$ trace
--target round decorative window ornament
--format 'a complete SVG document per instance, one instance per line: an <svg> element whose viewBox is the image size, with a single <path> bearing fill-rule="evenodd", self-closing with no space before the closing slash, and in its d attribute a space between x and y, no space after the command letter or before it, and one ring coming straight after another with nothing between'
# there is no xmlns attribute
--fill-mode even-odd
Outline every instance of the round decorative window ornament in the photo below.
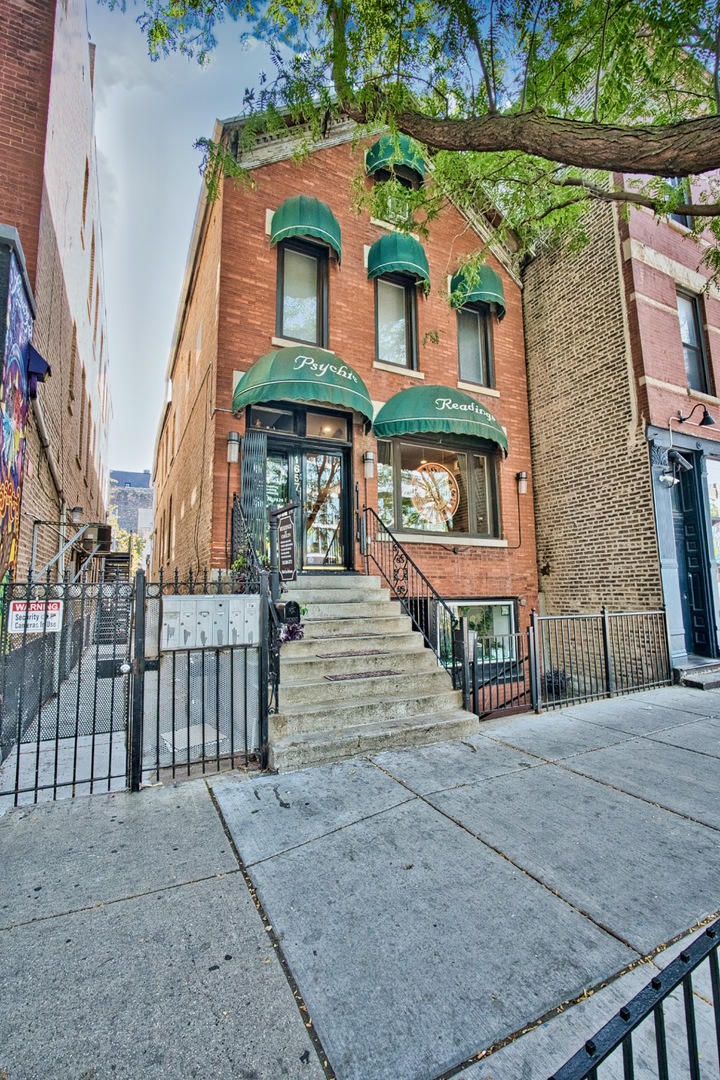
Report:
<svg viewBox="0 0 720 1080"><path fill-rule="evenodd" d="M457 511L460 499L460 493L456 478L450 469L440 463L424 462L413 472L411 500L418 514L430 524L438 525L445 524L451 520Z"/></svg>

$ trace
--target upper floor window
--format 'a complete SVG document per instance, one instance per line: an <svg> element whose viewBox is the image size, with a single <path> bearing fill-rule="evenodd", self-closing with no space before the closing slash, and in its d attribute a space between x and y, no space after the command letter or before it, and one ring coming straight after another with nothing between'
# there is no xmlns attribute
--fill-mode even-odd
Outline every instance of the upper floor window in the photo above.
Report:
<svg viewBox="0 0 720 1080"><path fill-rule="evenodd" d="M392 275L385 277L378 277L375 282L376 296L376 360L383 362L413 369L417 367L416 326L416 282L401 275Z"/></svg>
<svg viewBox="0 0 720 1080"><path fill-rule="evenodd" d="M278 248L277 299L276 333L280 337L322 347L327 346L327 265L328 261L327 250L297 241L281 243Z"/></svg>
<svg viewBox="0 0 720 1080"><path fill-rule="evenodd" d="M672 187L681 192L684 201L689 201L690 195L689 183L687 178L676 177L667 178L666 182ZM677 213L671 213L667 216L672 220L680 224L689 229L692 229L692 218L688 215Z"/></svg>
<svg viewBox="0 0 720 1080"><path fill-rule="evenodd" d="M678 293L677 304L687 380L689 388L705 393L711 392L702 334L702 324L699 297Z"/></svg>
<svg viewBox="0 0 720 1080"><path fill-rule="evenodd" d="M457 311L458 328L459 378L464 381L482 386L489 387L493 386L493 373L490 326L490 311L487 306L478 304L474 307L463 307Z"/></svg>

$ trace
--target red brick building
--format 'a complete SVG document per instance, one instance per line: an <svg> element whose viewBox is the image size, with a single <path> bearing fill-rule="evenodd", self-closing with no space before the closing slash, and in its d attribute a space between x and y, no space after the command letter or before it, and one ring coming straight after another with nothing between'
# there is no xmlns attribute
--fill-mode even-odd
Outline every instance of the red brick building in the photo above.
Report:
<svg viewBox="0 0 720 1080"><path fill-rule="evenodd" d="M24 412L22 430L15 424L16 464L13 498L20 511L13 526L15 541L9 564L21 578L28 572L34 530L37 542L37 566L43 565L58 551L62 536L68 536L68 508L82 507L82 521L104 521L107 480L107 440L110 412L107 376L108 359L94 129L93 84L94 48L88 41L85 0L2 0L0 26L0 224L19 264L24 262L36 309L32 343L53 371ZM34 529L36 520L55 523Z"/></svg>
<svg viewBox="0 0 720 1080"><path fill-rule="evenodd" d="M354 515L365 504L376 510L442 596L474 607L475 624L492 634L523 628L537 595L532 495L524 491L530 471L530 444L520 283L508 254L493 239L491 228L447 206L420 241L353 207L353 183L363 176L366 186L386 182L392 167L407 186L433 182L412 144L372 140L354 145L351 125L337 126L302 162L293 157L293 138L265 140L239 158L250 179L245 185L225 181L217 202L200 199L169 362L167 403L158 434L154 472L156 495L154 572L230 565L229 510L234 492L249 506L298 501L297 561L301 570L334 573L364 570ZM451 305L450 282L472 255L487 248L487 262L479 274L455 278ZM220 125L214 137L232 140L240 120ZM228 447L240 436L241 461L228 463Z"/></svg>
<svg viewBox="0 0 720 1080"><path fill-rule="evenodd" d="M597 611L603 602L617 611L666 605L673 661L678 666L719 657L718 529L720 521L720 294L701 258L713 238L707 233L695 240L682 217L659 222L648 210L632 208L627 222L611 207L598 207L589 220L590 244L578 255L556 250L539 256L524 272L524 300L536 506L541 605L548 614Z"/></svg>

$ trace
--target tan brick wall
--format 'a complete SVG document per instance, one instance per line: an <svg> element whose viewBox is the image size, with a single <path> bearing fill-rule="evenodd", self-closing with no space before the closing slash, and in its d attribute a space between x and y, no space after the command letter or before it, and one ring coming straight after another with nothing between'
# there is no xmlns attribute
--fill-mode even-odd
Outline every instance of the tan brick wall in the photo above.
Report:
<svg viewBox="0 0 720 1080"><path fill-rule="evenodd" d="M329 347L363 376L374 402L382 402L418 381L402 371L387 372L374 367L374 285L367 277L364 249L388 232L351 206L351 183L362 166L362 150L347 143L318 151L301 163L287 159L252 170L252 187L226 184L221 205L215 206L172 367L181 373L194 343L197 325L203 322L203 372L213 357L205 351L218 346L211 439L215 454L213 476L204 475L203 490L212 489L212 507L187 512L188 493L199 488L203 472L202 425L191 417L196 383L187 398L178 393L173 379L173 400L159 440L157 526L168 513L171 490L176 520L176 551L165 565L183 570L208 556L212 566L225 566L225 528L227 497L226 435L229 430L242 431L242 420L230 415L234 372L242 372L274 347L277 255L266 232L266 213L300 192L326 201L342 227L343 262L329 261ZM508 311L504 321L492 320L497 396L476 395L506 429L511 453L498 467L503 536L508 540L508 548L463 547L461 538L446 545L409 544L410 553L440 591L451 596L525 597L528 611L537 598L532 496L521 498L522 546L520 542L515 472L531 469L520 287L492 254L488 261L503 279ZM456 385L458 379L456 317L447 302L447 278L466 257L483 245L475 232L455 210L446 209L422 242L429 260L432 287L429 297L418 299L419 368L428 384ZM173 410L185 441L166 475L164 443L171 435ZM357 425L354 431L354 477L362 482L362 452L376 447ZM221 254L218 327L214 326L216 273ZM187 520L177 521L178 490L183 489ZM233 466L229 492L239 488L239 467ZM370 503L375 505L374 483L369 484ZM195 528L206 539L195 545ZM454 555L453 544L463 551Z"/></svg>
<svg viewBox="0 0 720 1080"><path fill-rule="evenodd" d="M643 396L636 394L630 328L624 320L625 304L617 232L612 207L597 208L589 220L590 244L577 255L564 251L544 254L529 265L524 276L524 307L535 490L539 583L548 614L598 611L603 603L615 610L644 609L662 604L647 442L643 436L647 419Z"/></svg>

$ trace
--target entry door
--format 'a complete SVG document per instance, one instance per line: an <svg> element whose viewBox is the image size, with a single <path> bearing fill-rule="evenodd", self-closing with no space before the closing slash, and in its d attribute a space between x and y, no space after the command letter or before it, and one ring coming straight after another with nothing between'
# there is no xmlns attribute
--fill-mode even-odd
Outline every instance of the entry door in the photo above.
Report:
<svg viewBox="0 0 720 1080"><path fill-rule="evenodd" d="M304 490L304 536L303 565L307 568L342 568L346 567L345 554L345 521L347 514L344 475L344 454L339 451L305 451L303 464Z"/></svg>
<svg viewBox="0 0 720 1080"><path fill-rule="evenodd" d="M346 455L342 450L291 448L278 448L271 446L268 451L266 473L266 493L267 507L292 501L301 504L295 515L299 566L305 569L343 569L347 567L348 524L350 512L347 478Z"/></svg>
<svg viewBox="0 0 720 1080"><path fill-rule="evenodd" d="M713 656L709 609L709 594L707 576L707 555L702 521L699 510L697 465L691 472L680 471L679 478L680 482L673 490L673 516L686 646L688 653L703 656Z"/></svg>

